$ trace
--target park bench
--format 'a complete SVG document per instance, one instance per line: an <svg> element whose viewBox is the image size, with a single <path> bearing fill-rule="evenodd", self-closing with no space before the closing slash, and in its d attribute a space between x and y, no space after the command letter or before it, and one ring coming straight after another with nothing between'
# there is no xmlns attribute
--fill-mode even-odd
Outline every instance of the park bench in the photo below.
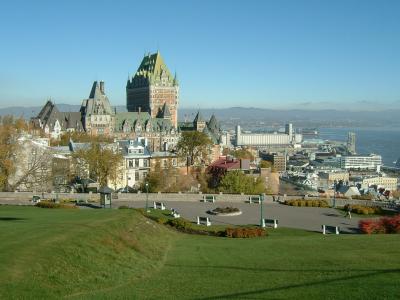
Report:
<svg viewBox="0 0 400 300"><path fill-rule="evenodd" d="M341 229L337 226L323 225L322 226L322 234L332 233L339 234L340 230Z"/></svg>
<svg viewBox="0 0 400 300"><path fill-rule="evenodd" d="M34 203L39 203L41 201L41 197L36 195L33 196L31 201Z"/></svg>
<svg viewBox="0 0 400 300"><path fill-rule="evenodd" d="M174 218L180 218L180 215L177 210L173 209L171 211L171 216Z"/></svg>
<svg viewBox="0 0 400 300"><path fill-rule="evenodd" d="M275 229L278 227L278 220L276 219L263 219L262 227L270 226Z"/></svg>
<svg viewBox="0 0 400 300"><path fill-rule="evenodd" d="M165 210L166 208L164 204L165 203L159 202L153 202L153 208L156 209Z"/></svg>
<svg viewBox="0 0 400 300"><path fill-rule="evenodd" d="M202 201L203 202L210 202L214 203L216 199L217 198L213 195L204 195Z"/></svg>
<svg viewBox="0 0 400 300"><path fill-rule="evenodd" d="M259 196L249 196L248 201L248 203L255 203L260 204L261 202L261 197Z"/></svg>
<svg viewBox="0 0 400 300"><path fill-rule="evenodd" d="M209 218L207 217L201 217L197 216L197 225L202 225L211 226L211 222Z"/></svg>

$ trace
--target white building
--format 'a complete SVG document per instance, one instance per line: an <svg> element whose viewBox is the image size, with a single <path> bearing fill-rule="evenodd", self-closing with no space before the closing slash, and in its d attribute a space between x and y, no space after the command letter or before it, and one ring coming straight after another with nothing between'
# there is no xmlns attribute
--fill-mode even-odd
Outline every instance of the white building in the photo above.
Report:
<svg viewBox="0 0 400 300"><path fill-rule="evenodd" d="M374 176L376 177L372 177L364 178L361 183L363 187L368 187L372 185L375 185L379 187L377 188L386 188L384 189L393 191L397 190L398 184L398 178L394 177L393 177Z"/></svg>
<svg viewBox="0 0 400 300"><path fill-rule="evenodd" d="M360 155L342 156L340 162L341 168L346 169L350 169L371 170L375 170L379 172L382 165L382 157L379 155L373 154L369 154L371 155Z"/></svg>
<svg viewBox="0 0 400 300"><path fill-rule="evenodd" d="M281 145L291 145L298 144L302 142L302 134L294 134L292 124L286 124L285 129L285 133L242 133L241 130L240 125L237 125L236 130L236 146L258 146Z"/></svg>
<svg viewBox="0 0 400 300"><path fill-rule="evenodd" d="M147 147L147 140L139 138L136 140L123 140L117 141L119 149L123 156L124 161L123 166L122 176L120 182L118 183L118 187L138 187L141 182L145 179L150 169L150 153Z"/></svg>

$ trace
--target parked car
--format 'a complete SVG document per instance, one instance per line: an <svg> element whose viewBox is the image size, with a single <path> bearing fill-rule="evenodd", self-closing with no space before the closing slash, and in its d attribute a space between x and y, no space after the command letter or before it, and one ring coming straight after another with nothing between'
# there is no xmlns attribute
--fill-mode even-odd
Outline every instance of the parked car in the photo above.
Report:
<svg viewBox="0 0 400 300"><path fill-rule="evenodd" d="M125 188L121 188L116 191L116 192L121 193L136 193L137 191L137 190L131 187L127 186L123 187Z"/></svg>

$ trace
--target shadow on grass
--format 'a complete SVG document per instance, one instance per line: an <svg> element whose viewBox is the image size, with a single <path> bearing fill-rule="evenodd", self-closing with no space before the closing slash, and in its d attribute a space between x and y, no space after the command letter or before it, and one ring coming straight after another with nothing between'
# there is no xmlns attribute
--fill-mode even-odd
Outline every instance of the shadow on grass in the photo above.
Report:
<svg viewBox="0 0 400 300"><path fill-rule="evenodd" d="M14 221L27 220L26 218L22 218L10 217L0 217L0 221Z"/></svg>
<svg viewBox="0 0 400 300"><path fill-rule="evenodd" d="M262 289L255 290L251 291L227 294L215 296L208 297L196 298L198 300L227 299L234 298L241 298L255 296L259 294L263 294L271 292L307 287L311 287L319 285L324 285L336 282L369 277L383 274L396 273L400 273L400 269L386 269L382 270L374 270L371 273L350 276L346 276L327 280L320 280L306 283L296 284L291 284L279 287ZM265 271L286 272L296 272L313 271L311 270L270 270L266 269ZM340 272L340 270L331 271L327 270L313 270L320 272ZM259 270L255 268L251 268L247 270ZM358 270L366 272L372 270ZM232 267L221 267L224 268L232 268ZM348 270L351 271L358 271L356 270ZM234 269L238 269L235 266Z"/></svg>
<svg viewBox="0 0 400 300"><path fill-rule="evenodd" d="M99 209L103 208L101 206L90 203L77 203L76 206L85 207L95 209Z"/></svg>

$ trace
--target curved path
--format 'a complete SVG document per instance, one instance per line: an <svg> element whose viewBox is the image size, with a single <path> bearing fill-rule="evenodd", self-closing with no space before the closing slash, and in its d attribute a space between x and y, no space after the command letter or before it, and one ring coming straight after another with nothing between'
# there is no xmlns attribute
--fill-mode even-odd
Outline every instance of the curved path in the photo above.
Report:
<svg viewBox="0 0 400 300"><path fill-rule="evenodd" d="M325 225L340 226L341 232L350 233L357 233L358 222L360 218L353 217L352 219L345 218L343 213L335 209L331 208L303 207L294 207L281 204L274 202L267 202L263 204L263 214L264 218L279 220L279 226L285 227L302 229L321 232L321 225ZM178 210L182 217L194 222L197 216L208 216L211 220L212 224L219 225L226 225L230 224L234 225L259 224L260 220L260 204L221 202L211 203L176 201L167 201L162 201L168 209L174 209ZM230 206L239 208L243 214L236 216L220 216L208 215L206 211L211 210L217 207L225 207ZM121 205L138 208L145 207L145 201L114 201L113 207L117 207ZM149 201L149 206L152 207L153 203Z"/></svg>

